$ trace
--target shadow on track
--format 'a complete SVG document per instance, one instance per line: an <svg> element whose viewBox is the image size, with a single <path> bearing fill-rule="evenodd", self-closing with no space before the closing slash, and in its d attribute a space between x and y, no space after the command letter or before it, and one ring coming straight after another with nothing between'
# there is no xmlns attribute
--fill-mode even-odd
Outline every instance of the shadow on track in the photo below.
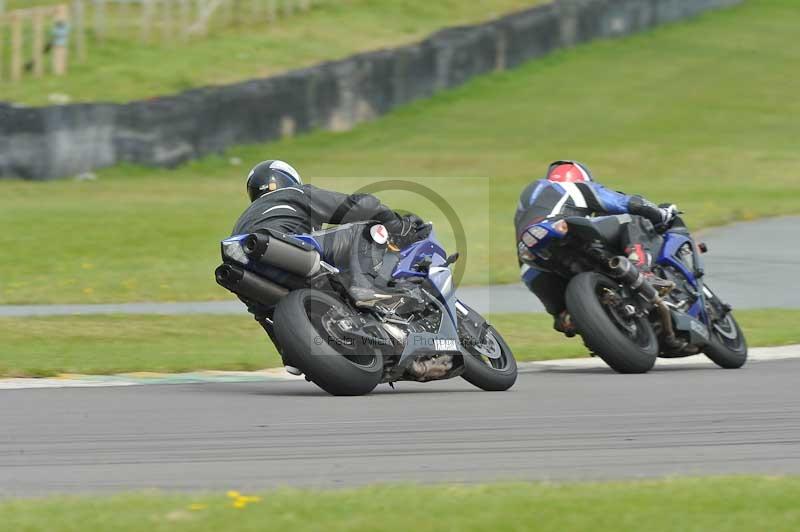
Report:
<svg viewBox="0 0 800 532"><path fill-rule="evenodd" d="M633 376L641 377L654 373L682 372L723 371L733 371L735 370L725 370L712 365L706 365L700 366L687 364L678 366L656 366L649 373ZM617 373L607 367L599 367L595 368L549 368L530 373L541 373L578 374L603 374L623 376L632 376ZM735 371L741 371L748 367L746 366Z"/></svg>
<svg viewBox="0 0 800 532"><path fill-rule="evenodd" d="M295 381L285 381L281 382L251 382L203 384L203 394L222 394L295 397L314 397L329 398L333 397L309 382ZM424 394L438 395L443 394L457 394L488 393L463 382L463 387L453 389L452 384L446 388L436 387L437 383L395 383L395 390L386 385L381 385L368 395L358 397L375 397L408 396ZM459 381L454 379L451 383Z"/></svg>

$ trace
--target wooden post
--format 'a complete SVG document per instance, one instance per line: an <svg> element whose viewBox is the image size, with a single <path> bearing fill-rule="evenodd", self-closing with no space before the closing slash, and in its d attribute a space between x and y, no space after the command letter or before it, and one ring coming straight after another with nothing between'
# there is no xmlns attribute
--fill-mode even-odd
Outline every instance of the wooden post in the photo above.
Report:
<svg viewBox="0 0 800 532"><path fill-rule="evenodd" d="M115 0L110 0L107 6L107 14L109 22L110 34L114 37L119 38L123 33L124 26L127 25L127 15L128 7L127 2L119 2Z"/></svg>
<svg viewBox="0 0 800 532"><path fill-rule="evenodd" d="M74 50L81 63L85 63L87 59L86 34L85 19L85 11L84 0L73 0L73 24L74 46Z"/></svg>
<svg viewBox="0 0 800 532"><path fill-rule="evenodd" d="M277 4L277 0L267 0L268 4L268 17L269 21L276 21L278 14Z"/></svg>
<svg viewBox="0 0 800 532"><path fill-rule="evenodd" d="M208 8L208 4L209 0L197 0L197 20L202 23L201 35L205 36L208 34L210 22L204 18L206 12Z"/></svg>
<svg viewBox="0 0 800 532"><path fill-rule="evenodd" d="M240 0L232 0L233 22L237 27L240 26L243 20L243 2Z"/></svg>
<svg viewBox="0 0 800 532"><path fill-rule="evenodd" d="M98 40L102 40L106 35L106 13L105 9L106 5L106 0L93 0L94 12L94 30Z"/></svg>
<svg viewBox="0 0 800 532"><path fill-rule="evenodd" d="M67 74L68 64L68 48L69 42L68 38L70 30L69 25L69 11L66 3L56 7L55 18L55 24L52 39L53 45L52 49L53 59L53 70L56 75L61 76Z"/></svg>
<svg viewBox="0 0 800 532"><path fill-rule="evenodd" d="M179 32L183 39L187 39L188 35L187 30L191 23L188 0L178 0L179 14L178 20L179 26Z"/></svg>
<svg viewBox="0 0 800 532"><path fill-rule="evenodd" d="M223 0L222 6L220 7L222 24L225 29L231 25L234 6L233 5L233 0Z"/></svg>
<svg viewBox="0 0 800 532"><path fill-rule="evenodd" d="M194 10L193 8L191 17L193 21L192 25L201 19L203 11L203 6L204 0L190 0L193 4ZM201 30L200 33L204 33Z"/></svg>
<svg viewBox="0 0 800 532"><path fill-rule="evenodd" d="M140 16L140 41L147 44L150 40L150 33L152 21L153 0L143 0Z"/></svg>
<svg viewBox="0 0 800 532"><path fill-rule="evenodd" d="M161 15L162 25L162 39L165 43L170 40L172 36L173 24L171 4L171 0L162 0L162 11Z"/></svg>
<svg viewBox="0 0 800 532"><path fill-rule="evenodd" d="M17 15L12 15L11 22L11 81L19 81L22 76L23 65L22 54L22 18Z"/></svg>
<svg viewBox="0 0 800 532"><path fill-rule="evenodd" d="M293 13L294 7L294 1L296 0L283 0L284 2L284 6L285 14L290 17Z"/></svg>
<svg viewBox="0 0 800 532"><path fill-rule="evenodd" d="M5 32L5 24L4 20L0 19L0 83L3 79L3 62L4 54Z"/></svg>
<svg viewBox="0 0 800 532"><path fill-rule="evenodd" d="M32 25L33 36L32 43L32 54L33 72L34 76L38 78L43 76L44 72L44 18L45 12L41 9L36 9L32 15L33 24Z"/></svg>
<svg viewBox="0 0 800 532"><path fill-rule="evenodd" d="M131 21L135 20L134 15L138 8L138 3L133 3L129 0L122 2L113 2L113 4L116 8L116 12L113 16L118 19L118 27L120 27L120 33L123 34L126 39L132 35L134 25Z"/></svg>

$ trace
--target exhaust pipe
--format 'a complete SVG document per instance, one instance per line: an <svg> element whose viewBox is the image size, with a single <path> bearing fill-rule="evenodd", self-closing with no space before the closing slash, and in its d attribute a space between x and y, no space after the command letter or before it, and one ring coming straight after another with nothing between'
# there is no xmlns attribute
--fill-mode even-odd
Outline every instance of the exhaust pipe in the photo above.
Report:
<svg viewBox="0 0 800 532"><path fill-rule="evenodd" d="M224 264L215 269L215 278L217 283L232 292L247 299L266 305L273 305L289 293L289 290L279 285L234 265Z"/></svg>
<svg viewBox="0 0 800 532"><path fill-rule="evenodd" d="M687 343L677 338L675 334L670 311L655 288L633 264L624 256L615 256L608 262L609 272L612 277L627 284L650 304L658 310L658 316L663 328L664 341L670 349L681 350L686 347Z"/></svg>
<svg viewBox="0 0 800 532"><path fill-rule="evenodd" d="M264 265L275 267L303 278L309 277L317 273L320 268L320 257L318 252L310 246L306 247L301 243L289 237L282 239L274 234L252 233L242 241L242 248L248 257Z"/></svg>
<svg viewBox="0 0 800 532"><path fill-rule="evenodd" d="M644 277L640 271L626 257L616 256L611 259L608 264L611 276L619 280L624 282L644 297L649 303L654 304L660 299L658 292Z"/></svg>

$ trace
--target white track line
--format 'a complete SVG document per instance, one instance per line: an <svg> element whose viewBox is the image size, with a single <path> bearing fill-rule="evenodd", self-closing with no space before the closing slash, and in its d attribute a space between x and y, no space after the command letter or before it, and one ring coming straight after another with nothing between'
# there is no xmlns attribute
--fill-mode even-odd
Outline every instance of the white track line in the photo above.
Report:
<svg viewBox="0 0 800 532"><path fill-rule="evenodd" d="M518 364L520 372L571 370L576 369L604 369L608 366L599 358L575 358L573 359L566 359L531 362L522 362ZM757 348L749 348L748 363L800 358L800 345L790 345L788 346ZM665 359L660 357L656 363L656 370L660 368L694 366L700 366L717 367L703 354L684 358Z"/></svg>
<svg viewBox="0 0 800 532"><path fill-rule="evenodd" d="M135 386L154 384L183 384L251 382L294 381L304 378L291 375L281 368L275 368L251 372L208 371L184 374L154 374L146 376L139 374L96 376L71 375L58 378L24 378L0 379L0 390L56 388ZM608 369L600 358L576 358L555 360L518 363L519 371L523 373L583 369ZM800 359L800 344L780 347L750 348L748 363L794 359ZM676 368L698 366L717 367L703 355L677 359L658 359L656 369L668 367Z"/></svg>

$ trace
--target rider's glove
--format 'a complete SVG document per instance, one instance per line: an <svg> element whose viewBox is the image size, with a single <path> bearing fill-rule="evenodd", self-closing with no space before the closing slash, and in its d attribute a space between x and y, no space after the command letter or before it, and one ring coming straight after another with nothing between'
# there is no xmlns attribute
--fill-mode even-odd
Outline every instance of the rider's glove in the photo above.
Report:
<svg viewBox="0 0 800 532"><path fill-rule="evenodd" d="M662 225L669 225L675 218L678 215L679 211L675 204L672 204L666 207L660 207L661 216L662 220L661 221Z"/></svg>
<svg viewBox="0 0 800 532"><path fill-rule="evenodd" d="M403 248L417 240L417 232L418 228L424 225L424 220L413 214L406 214L404 215L398 215L402 224L401 229L392 235L392 240L396 246L402 249Z"/></svg>
<svg viewBox="0 0 800 532"><path fill-rule="evenodd" d="M642 216L648 219L654 225L658 227L667 227L674 219L679 212L675 205L669 205L660 207L640 196L635 195L630 197L629 202L629 213L635 215Z"/></svg>
<svg viewBox="0 0 800 532"><path fill-rule="evenodd" d="M414 236L418 228L424 225L424 221L419 217L413 213L409 213L401 216L401 220L403 225L403 228L400 236L406 237L409 236Z"/></svg>

